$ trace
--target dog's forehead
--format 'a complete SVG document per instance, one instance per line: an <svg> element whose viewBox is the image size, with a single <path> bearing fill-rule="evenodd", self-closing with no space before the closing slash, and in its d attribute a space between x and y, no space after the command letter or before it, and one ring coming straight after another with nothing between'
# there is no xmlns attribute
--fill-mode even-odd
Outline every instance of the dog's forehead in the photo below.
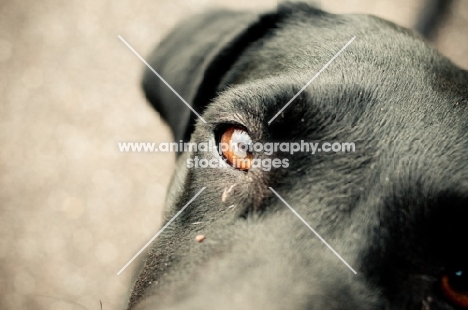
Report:
<svg viewBox="0 0 468 310"><path fill-rule="evenodd" d="M405 124L412 124L413 129L435 129L433 135L453 134L453 126L466 127L468 92L468 74L455 66L411 31L375 17L366 15L335 15L322 12L313 16L291 16L264 38L252 44L238 59L225 76L219 88L221 95L213 104L219 112L226 108L230 114L234 111L251 116L258 120L273 116L306 85L301 96L297 97L284 111L278 121L294 114L312 117L318 113L335 115L343 120L343 126L348 121L355 123L358 116L372 127L384 127L383 123L399 127L404 135ZM302 124L301 118L292 120L300 127L311 123ZM344 50L343 46L354 38Z"/></svg>
<svg viewBox="0 0 468 310"><path fill-rule="evenodd" d="M225 76L223 86L229 83L281 75L287 73L294 74L308 71L313 74L323 66L351 39L356 38L327 70L350 70L367 71L371 69L388 70L387 75L403 70L421 69L421 64L426 63L436 64L433 58L438 56L436 51L430 48L415 33L391 23L369 15L337 15L322 12L312 16L297 16L293 14L281 22L264 37L250 45L241 56L231 71Z"/></svg>

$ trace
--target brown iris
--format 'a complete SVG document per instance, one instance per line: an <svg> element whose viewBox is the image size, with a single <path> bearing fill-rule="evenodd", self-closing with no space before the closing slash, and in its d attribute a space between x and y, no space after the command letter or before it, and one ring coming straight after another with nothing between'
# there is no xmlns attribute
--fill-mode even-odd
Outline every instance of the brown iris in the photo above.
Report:
<svg viewBox="0 0 468 310"><path fill-rule="evenodd" d="M246 130L240 127L234 126L228 126L224 131L221 136L220 143L220 149L223 156L229 164L235 168L242 170L249 170L252 164L253 156L251 148L252 148L252 140Z"/></svg>
<svg viewBox="0 0 468 310"><path fill-rule="evenodd" d="M458 306L464 308L468 309L468 274L462 270L444 275L441 279L441 289L444 294L453 304Z"/></svg>

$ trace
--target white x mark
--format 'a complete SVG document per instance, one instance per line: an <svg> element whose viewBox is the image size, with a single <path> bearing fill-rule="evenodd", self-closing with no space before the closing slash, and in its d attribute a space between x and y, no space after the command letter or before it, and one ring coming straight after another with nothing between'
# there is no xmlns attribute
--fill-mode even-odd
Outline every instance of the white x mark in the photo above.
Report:
<svg viewBox="0 0 468 310"><path fill-rule="evenodd" d="M144 59L144 58L139 55L119 34L118 38L136 55L153 73L171 90L188 108L199 118L205 123L207 122L194 110L190 104L186 102L186 100L181 97L171 86L171 85L164 80L162 76L147 63Z"/></svg>
<svg viewBox="0 0 468 310"><path fill-rule="evenodd" d="M285 105L277 114L272 117L268 123L270 125L272 121L284 111L290 104L293 101L323 72L343 51L355 40L356 36L355 36L351 38L351 39L341 50L332 57L330 61L323 66L312 78L313 79L309 80L305 86L299 90L299 92L288 102Z"/></svg>
<svg viewBox="0 0 468 310"><path fill-rule="evenodd" d="M357 272L339 255L322 237L304 220L287 202L271 187L268 188L288 207L305 225L323 242L340 260L355 274L357 274Z"/></svg>
<svg viewBox="0 0 468 310"><path fill-rule="evenodd" d="M151 240L147 242L141 250L133 256L133 258L116 274L119 275L133 262L133 260L141 254L145 248L147 248L164 230L182 213L195 199L202 191L206 189L206 187L203 187L191 200L187 202L187 204L176 213L173 218L166 223L156 234Z"/></svg>

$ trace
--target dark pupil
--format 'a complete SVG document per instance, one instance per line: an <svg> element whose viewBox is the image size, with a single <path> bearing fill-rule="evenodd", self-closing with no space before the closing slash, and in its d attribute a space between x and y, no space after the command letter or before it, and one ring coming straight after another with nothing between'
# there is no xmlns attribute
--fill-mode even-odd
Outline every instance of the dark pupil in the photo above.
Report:
<svg viewBox="0 0 468 310"><path fill-rule="evenodd" d="M452 287L452 288L460 292L468 293L468 273L464 270L457 270L450 275L450 283Z"/></svg>

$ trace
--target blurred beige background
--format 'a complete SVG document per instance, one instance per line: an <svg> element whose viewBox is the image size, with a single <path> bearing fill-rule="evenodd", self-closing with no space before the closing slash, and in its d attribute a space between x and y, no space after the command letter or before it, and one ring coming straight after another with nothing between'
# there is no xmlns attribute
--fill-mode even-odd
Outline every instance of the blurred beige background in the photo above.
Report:
<svg viewBox="0 0 468 310"><path fill-rule="evenodd" d="M185 16L215 6L221 6L259 10L273 6L276 1L157 0L109 1L79 0L67 1L0 0L0 309L46 309L50 310L77 309L99 310L102 301L102 309L124 309L133 274L142 260L137 260L118 277L117 272L158 231L165 193L174 165L174 154L118 153L117 141L171 141L169 130L146 103L139 88L139 80L144 64L116 37L121 34L141 55L146 55L170 28ZM422 1L394 0L329 0L321 6L334 12L360 12L376 14L405 26L412 26ZM468 0L457 0L450 15L450 19L440 32L436 45L456 63L468 69Z"/></svg>

